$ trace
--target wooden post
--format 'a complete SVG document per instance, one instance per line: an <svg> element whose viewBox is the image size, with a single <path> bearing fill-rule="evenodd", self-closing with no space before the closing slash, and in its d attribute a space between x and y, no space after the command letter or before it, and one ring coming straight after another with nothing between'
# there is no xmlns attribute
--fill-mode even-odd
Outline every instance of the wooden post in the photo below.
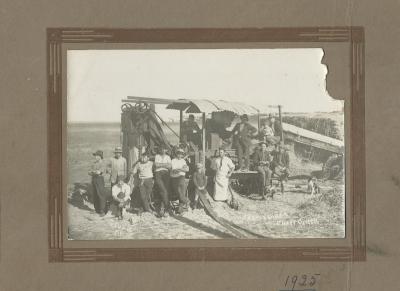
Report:
<svg viewBox="0 0 400 291"><path fill-rule="evenodd" d="M123 117L123 112L121 112L121 116L120 121L121 119L120 124L120 142L121 146L123 146L124 136L123 136L124 134L122 125Z"/></svg>
<svg viewBox="0 0 400 291"><path fill-rule="evenodd" d="M155 145L154 141L151 138L149 141L150 144L148 146L151 151L154 151ZM152 112L153 112L157 111L155 109L155 104L151 103L150 102L149 107Z"/></svg>
<svg viewBox="0 0 400 291"><path fill-rule="evenodd" d="M260 131L261 121L260 111L258 109L258 133Z"/></svg>
<svg viewBox="0 0 400 291"><path fill-rule="evenodd" d="M183 138L182 131L183 115L183 112L184 111L180 110L180 117L179 132L179 142L182 142L182 136Z"/></svg>
<svg viewBox="0 0 400 291"><path fill-rule="evenodd" d="M280 140L283 144L284 140L283 129L282 120L281 105L278 105L279 114L280 130Z"/></svg>
<svg viewBox="0 0 400 291"><path fill-rule="evenodd" d="M204 112L202 115L202 163L205 169L206 164L205 163L206 143L206 115Z"/></svg>
<svg viewBox="0 0 400 291"><path fill-rule="evenodd" d="M142 156L142 152L143 146L142 142L143 144L143 138L141 133L139 136L139 140L138 145L139 153L138 158L140 159Z"/></svg>

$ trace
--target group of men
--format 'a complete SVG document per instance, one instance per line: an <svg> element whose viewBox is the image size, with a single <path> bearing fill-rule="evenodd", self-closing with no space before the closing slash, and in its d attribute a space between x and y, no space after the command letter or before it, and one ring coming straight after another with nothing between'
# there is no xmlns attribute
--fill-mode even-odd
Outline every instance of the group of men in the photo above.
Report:
<svg viewBox="0 0 400 291"><path fill-rule="evenodd" d="M189 202L186 193L186 179L189 167L185 159L185 151L178 147L173 154L173 159L167 152L167 148L160 146L158 154L150 158L148 153L142 153L139 160L131 166L131 169L127 169L127 161L122 155L122 147L115 147L114 156L107 162L103 162L103 152L99 150L92 154L96 157L88 174L92 177L93 193L93 198L95 210L100 216L104 216L108 210L110 199L112 204L116 205L118 210L118 216L121 220L125 210L129 206L133 189L137 187L144 212L153 212L154 209L151 204L151 199L154 185L156 185L161 201L161 205L159 209L159 215L164 216L171 211L170 201L172 197L179 199L179 206L177 211L181 213L187 210ZM233 139L232 144L237 150L240 171L247 171L250 167L250 150L253 144L252 140L256 138L261 141L258 149L253 155L253 161L254 169L259 173L260 191L264 199L270 191L271 177L275 172L282 176L288 176L289 158L284 145L278 142L277 133L279 134L280 126L277 127L273 116L265 121L259 131L249 123L248 115L243 114L240 123L236 124L231 132ZM211 166L215 173L214 180L213 198L217 201L229 201L229 193L228 189L230 176L235 169L235 165L229 157L225 154L225 150L221 148L217 157L213 159ZM186 142L191 142L195 145L200 144L200 129L195 121L194 116L190 115L189 120L184 123L183 130ZM195 206L197 203L198 193L205 190L207 179L203 165L197 163L195 173L191 176L195 190ZM110 175L111 189L111 197L105 187L104 175ZM275 149L271 151L268 147L275 145Z"/></svg>
<svg viewBox="0 0 400 291"><path fill-rule="evenodd" d="M287 151L287 147L280 141L280 137L282 130L281 124L272 116L262 122L260 129L259 131L253 126L249 122L248 116L245 114L241 116L241 122L235 125L232 131L233 135L233 146L237 150L239 165L239 170L244 171L249 171L250 165L251 148L253 144L252 140L257 139L260 141L258 150L255 151L253 155L253 162L254 170L258 171L259 177L260 193L264 199L268 196L272 196L273 194L271 190L271 178L274 173L280 179L286 179L289 175L289 155ZM273 150L268 149L273 146Z"/></svg>
<svg viewBox="0 0 400 291"><path fill-rule="evenodd" d="M289 174L289 156L287 152L287 147L280 142L280 136L282 132L282 126L272 115L263 121L259 130L249 123L249 119L247 114L243 114L240 118L240 122L235 125L229 134L232 138L232 145L237 151L239 167L240 171L250 171L251 150L254 138L260 141L259 150L256 150L253 156L253 162L254 168L259 174L260 193L264 199L267 193L271 193L271 177L274 173L281 178L285 179ZM213 167L216 172L215 181L216 196L218 201L219 195L222 195L223 199L227 198L225 189L227 186L228 181L225 179L235 168L232 162L225 154L225 150L219 150L219 157L223 162L222 171L218 171L219 167ZM201 140L201 135L199 127L195 120L194 115L190 114L188 120L183 123L182 130L184 142L190 143L193 146L200 146ZM269 149L270 145L275 147L271 152Z"/></svg>
<svg viewBox="0 0 400 291"><path fill-rule="evenodd" d="M106 214L108 206L107 204L110 195L105 189L105 181L104 177L106 174L110 174L111 190L112 195L118 189L116 188L125 188L115 195L119 196L118 201L122 200L126 201L130 199L125 193L131 191L125 186L123 187L123 182L126 176L127 170L127 164L126 160L122 155L122 150L120 147L116 147L114 153L114 157L110 159L107 163L104 162L103 151L99 150L92 154L96 160L94 160L88 173L92 178L93 196L94 210L102 216Z"/></svg>
<svg viewBox="0 0 400 291"><path fill-rule="evenodd" d="M104 216L108 210L109 191L105 190L105 183L104 176L109 173L111 185L111 203L117 207L117 217L122 220L124 213L129 206L133 188L137 187L139 191L142 207L145 212L154 212L151 202L154 184L157 188L161 199L161 205L158 215L163 216L172 211L170 208L170 200L171 196L179 198L179 206L177 212L181 213L187 210L189 202L186 193L186 183L185 178L188 171L189 167L185 159L185 154L184 150L179 148L175 150L173 159L167 153L167 148L160 146L158 154L154 156L154 161L151 160L147 152L142 153L139 161L128 170L126 160L122 155L121 147L115 147L114 156L107 163L103 162L103 152L99 150L92 154L96 157L88 174L92 176L93 195L93 199L95 210L100 216ZM201 173L205 175L201 165L197 165L197 172L195 184L202 191L205 187Z"/></svg>
<svg viewBox="0 0 400 291"><path fill-rule="evenodd" d="M249 123L249 119L247 114L243 114L240 118L240 122L236 124L229 134L232 138L232 145L237 151L240 171L248 171L250 166L250 158L252 143L252 139L258 139L273 145L279 142L281 130L281 126L279 122L277 122L273 116L269 116L269 118L263 121L260 130L257 130L254 126ZM201 144L201 130L196 122L193 114L190 114L188 119L182 125L183 142L188 143L193 147L199 147Z"/></svg>
<svg viewBox="0 0 400 291"><path fill-rule="evenodd" d="M261 141L259 149L254 153L253 158L253 162L255 169L259 175L259 179L260 193L264 199L268 196L273 197L273 191L271 191L271 181L272 175L276 175L277 178L281 180L286 180L289 176L289 165L290 161L286 146L282 144L275 144L273 150L269 150L269 145L268 141Z"/></svg>
<svg viewBox="0 0 400 291"><path fill-rule="evenodd" d="M246 113L240 117L241 121L235 125L232 131L233 137L233 146L237 151L239 162L239 166L240 170L244 171L248 171L250 166L250 151L253 143L252 140L254 139L258 139L262 142L266 143L270 145L274 145L278 143L280 138L279 137L281 130L281 125L277 122L276 122L274 117L272 116L262 122L260 129L259 131L253 126L249 123L249 119Z"/></svg>

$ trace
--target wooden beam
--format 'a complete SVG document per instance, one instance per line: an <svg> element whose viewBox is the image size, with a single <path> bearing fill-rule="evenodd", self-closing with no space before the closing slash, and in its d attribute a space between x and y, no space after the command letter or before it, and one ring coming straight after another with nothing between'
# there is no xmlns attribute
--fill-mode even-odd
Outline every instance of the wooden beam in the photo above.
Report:
<svg viewBox="0 0 400 291"><path fill-rule="evenodd" d="M142 102L150 104L169 104L178 101L177 99L169 99L157 98L145 97L131 96L127 96L127 100L123 100L123 102Z"/></svg>
<svg viewBox="0 0 400 291"><path fill-rule="evenodd" d="M180 110L180 117L179 121L180 119L179 128L179 141L182 142L183 135L182 134L183 115L183 112L184 111Z"/></svg>
<svg viewBox="0 0 400 291"><path fill-rule="evenodd" d="M206 144L206 115L204 112L202 115L202 163L205 169L206 164L205 162Z"/></svg>
<svg viewBox="0 0 400 291"><path fill-rule="evenodd" d="M284 140L283 130L282 121L283 123L282 118L281 105L278 105L279 116L280 128L280 140L283 144Z"/></svg>

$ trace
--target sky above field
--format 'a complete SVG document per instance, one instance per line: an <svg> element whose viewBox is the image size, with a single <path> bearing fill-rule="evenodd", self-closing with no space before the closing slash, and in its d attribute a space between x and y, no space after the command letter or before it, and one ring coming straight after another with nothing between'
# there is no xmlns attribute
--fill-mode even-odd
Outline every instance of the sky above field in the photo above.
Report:
<svg viewBox="0 0 400 291"><path fill-rule="evenodd" d="M341 101L332 100L327 91L325 78L328 71L325 65L321 63L324 51L315 47L305 49L200 49L172 50L168 49L158 50L69 50L67 56L67 122L120 122L121 100L129 96L136 96L175 99L183 98L236 101L255 106L264 112L277 112L267 106L281 104L284 112L328 112L341 110L343 105ZM165 105L157 105L156 110L166 120L179 119L178 111L165 109Z"/></svg>

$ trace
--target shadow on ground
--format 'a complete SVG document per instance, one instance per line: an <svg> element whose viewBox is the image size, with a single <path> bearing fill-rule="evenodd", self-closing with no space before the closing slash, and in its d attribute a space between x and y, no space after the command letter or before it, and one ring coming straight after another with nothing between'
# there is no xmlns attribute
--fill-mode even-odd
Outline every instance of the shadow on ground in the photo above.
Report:
<svg viewBox="0 0 400 291"><path fill-rule="evenodd" d="M218 230L196 222L190 219L180 216L173 216L175 219L192 227L203 231L213 235L217 236L221 238L234 238L236 237L232 235Z"/></svg>

